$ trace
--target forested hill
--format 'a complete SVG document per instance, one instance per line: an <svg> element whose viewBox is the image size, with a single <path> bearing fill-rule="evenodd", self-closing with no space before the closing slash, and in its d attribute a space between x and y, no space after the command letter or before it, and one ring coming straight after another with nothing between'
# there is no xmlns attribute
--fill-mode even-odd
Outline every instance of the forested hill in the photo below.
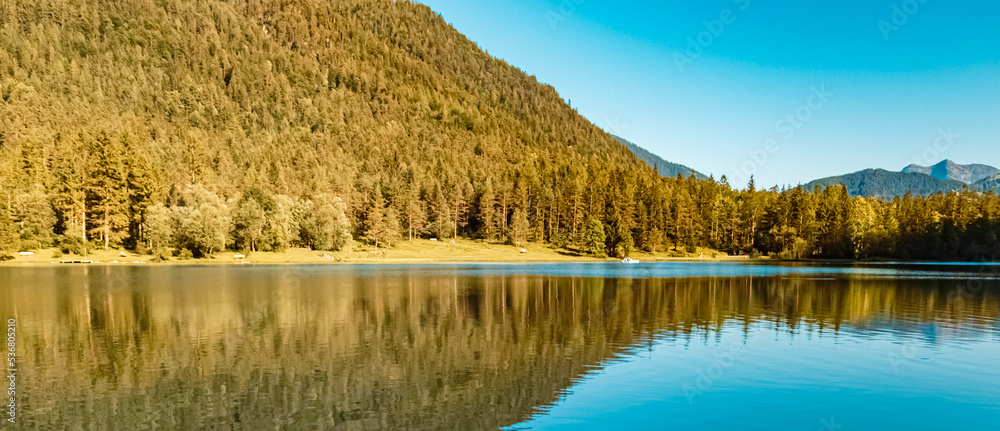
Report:
<svg viewBox="0 0 1000 431"><path fill-rule="evenodd" d="M996 181L997 176L985 178L974 177L978 182L972 183L956 179L940 179L932 175L914 171L912 165L902 172L887 171L882 169L869 169L849 174L819 179L809 183L804 187L810 191L817 186L824 188L833 185L844 185L850 196L873 197L889 200L909 194L920 196L928 196L939 193L958 192L967 189L971 191L987 193L1000 191L1000 181ZM935 169L942 168L937 172L943 177L950 174L964 179L969 179L968 171L961 169L986 165L960 166L947 161L936 166ZM949 165L952 170L944 170Z"/></svg>
<svg viewBox="0 0 1000 431"><path fill-rule="evenodd" d="M795 257L907 257L931 259L980 259L1000 256L1000 199L993 193L964 192L891 201L849 197L845 188L765 190L715 179L661 177L610 136L579 115L553 89L479 49L426 6L404 1L375 0L195 1L165 0L10 0L0 3L0 256L54 246L63 252L85 253L87 249L125 247L159 255L209 255L225 250L280 250L291 246L331 251L352 244L381 250L401 240L458 236L514 244L532 241L592 254L625 257L635 249L683 255L705 245L731 253L767 253Z"/></svg>
<svg viewBox="0 0 1000 431"><path fill-rule="evenodd" d="M292 194L351 188L356 172L392 171L403 164L415 171L444 170L441 180L496 160L509 165L557 160L580 163L598 159L613 166L635 168L639 163L604 134L565 104L553 88L484 53L426 6L404 2L376 1L200 2L127 0L110 5L96 1L16 1L0 17L4 23L2 62L6 66L3 93L6 104L4 129L12 146L57 144L76 139L78 132L107 132L118 140L130 139L149 153L153 166L162 167L165 183L207 182L229 197L245 187L274 186L275 192ZM250 179L243 175L247 168L256 173Z"/></svg>
<svg viewBox="0 0 1000 431"><path fill-rule="evenodd" d="M995 192L1000 191L1000 173L991 177L978 181L974 186L976 189L989 191L991 190Z"/></svg>
<svg viewBox="0 0 1000 431"><path fill-rule="evenodd" d="M679 175L685 178L694 175L697 179L704 180L709 177L687 166L667 161L653 153L638 145L618 136L613 136L641 160L651 167L654 167L661 176L668 177L675 177Z"/></svg>
<svg viewBox="0 0 1000 431"><path fill-rule="evenodd" d="M959 191L966 187L965 183L955 180L940 180L927 174L911 172L895 172L878 169L870 169L849 174L816 180L807 184L806 188L810 190L817 186L824 188L831 185L845 185L850 196L876 197L884 199L890 199L911 193L915 195L924 196L952 191Z"/></svg>
<svg viewBox="0 0 1000 431"><path fill-rule="evenodd" d="M490 57L426 6L408 2L351 0L266 2L125 0L118 2L41 0L14 0L0 10L0 68L2 167L4 194L42 192L54 201L59 231L76 231L86 219L88 235L109 236L111 244L140 236L146 205L158 202L184 204L174 195L197 183L222 200L239 199L248 189L295 199L337 195L345 202L356 234L365 231L370 206L377 201L400 219L411 216L430 222L415 229L443 235L467 225L469 204L486 188L500 198L503 210L522 209L573 187L581 190L586 171L649 171L631 153L564 103L555 90L500 60ZM105 183L125 181L121 176L136 176L130 196L96 196ZM103 163L117 166L110 178L92 178ZM74 195L71 186L89 181L90 196ZM100 220L93 219L107 207L111 211Z"/></svg>

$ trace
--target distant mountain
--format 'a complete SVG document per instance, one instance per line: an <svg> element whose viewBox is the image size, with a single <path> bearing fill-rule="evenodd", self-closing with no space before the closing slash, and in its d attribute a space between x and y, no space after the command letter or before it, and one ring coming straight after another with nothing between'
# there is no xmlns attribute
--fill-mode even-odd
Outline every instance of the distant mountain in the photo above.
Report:
<svg viewBox="0 0 1000 431"><path fill-rule="evenodd" d="M913 164L904 168L902 172L907 173L919 173L929 175L939 180L945 181L950 180L954 180L962 182L966 184L973 184L996 175L1000 173L1000 169L991 166L979 164L964 165L960 165L950 160L945 160L933 166L924 166Z"/></svg>
<svg viewBox="0 0 1000 431"><path fill-rule="evenodd" d="M638 158L651 167L655 168L662 177L675 177L679 174L686 178L693 174L697 178L703 180L709 177L687 166L667 161L643 148L619 136L611 135L624 145Z"/></svg>
<svg viewBox="0 0 1000 431"><path fill-rule="evenodd" d="M991 190L1000 193L1000 173L999 173L991 177L983 179L975 183L974 186L977 189L984 191L989 191Z"/></svg>
<svg viewBox="0 0 1000 431"><path fill-rule="evenodd" d="M866 170L839 176L830 177L810 182L805 187L811 191L817 184L823 188L831 185L842 184L846 186L849 194L853 196L876 197L886 199L902 196L909 192L915 195L930 195L940 192L959 191L968 185L958 180L940 180L927 174L912 172L896 172L879 169L868 169Z"/></svg>

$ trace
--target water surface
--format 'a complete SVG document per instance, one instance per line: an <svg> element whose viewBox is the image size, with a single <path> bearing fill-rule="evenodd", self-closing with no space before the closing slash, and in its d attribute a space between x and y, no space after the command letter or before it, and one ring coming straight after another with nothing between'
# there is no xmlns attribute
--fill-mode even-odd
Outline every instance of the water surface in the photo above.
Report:
<svg viewBox="0 0 1000 431"><path fill-rule="evenodd" d="M27 429L346 429L758 429L778 430L985 429L1000 422L1000 288L995 265L771 265L698 263L647 264L212 266L0 267L0 316L18 320L20 427Z"/></svg>

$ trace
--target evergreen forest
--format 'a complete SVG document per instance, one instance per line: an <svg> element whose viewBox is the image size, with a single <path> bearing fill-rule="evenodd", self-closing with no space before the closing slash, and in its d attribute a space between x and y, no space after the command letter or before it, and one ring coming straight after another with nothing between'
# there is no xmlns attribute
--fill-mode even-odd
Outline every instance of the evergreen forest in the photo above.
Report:
<svg viewBox="0 0 1000 431"><path fill-rule="evenodd" d="M972 189L885 199L850 196L844 186L757 189L755 183L730 185L725 178L662 177L619 141L581 116L552 88L479 48L428 7L404 0L119 0L6 0L0 4L0 254L57 247L67 253L99 248L202 257L225 250L278 251L295 246L334 251L355 244L386 249L401 241L457 237L517 245L530 241L600 256L625 257L637 249L653 253L692 252L704 246L732 254L809 258L996 259L1000 253L1000 196Z"/></svg>

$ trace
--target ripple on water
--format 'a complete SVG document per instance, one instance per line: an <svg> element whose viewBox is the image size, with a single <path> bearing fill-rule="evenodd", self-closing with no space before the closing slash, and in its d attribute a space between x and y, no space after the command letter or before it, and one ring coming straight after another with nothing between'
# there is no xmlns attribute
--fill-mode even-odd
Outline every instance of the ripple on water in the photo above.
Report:
<svg viewBox="0 0 1000 431"><path fill-rule="evenodd" d="M541 429L677 428L682 429L819 429L831 417L848 429L980 429L998 422L996 357L1000 357L1000 295L996 280L970 266L912 265L802 265L690 263L649 263L631 266L616 264L309 266L78 268L0 268L0 313L17 317L30 365L23 370L24 420L29 428L129 429L154 422L165 429L233 428L236 417L245 429L343 428L493 429L513 424Z"/></svg>

